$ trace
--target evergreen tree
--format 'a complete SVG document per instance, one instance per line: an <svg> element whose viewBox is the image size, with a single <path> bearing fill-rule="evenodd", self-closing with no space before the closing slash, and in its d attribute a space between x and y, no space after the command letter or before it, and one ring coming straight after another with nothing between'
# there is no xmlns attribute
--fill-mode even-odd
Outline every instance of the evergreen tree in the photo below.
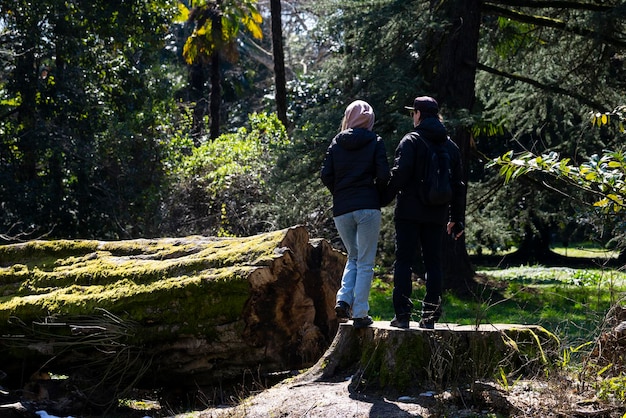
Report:
<svg viewBox="0 0 626 418"><path fill-rule="evenodd" d="M165 31L172 15L164 2L129 1L118 4L104 1L59 1L33 2L0 0L0 10L4 30L2 43L15 52L7 61L0 89L3 99L0 103L0 186L2 214L0 218L0 230L10 236L31 237L48 235L58 237L129 237L147 233L159 222L154 217L163 170L165 135L163 114L171 100L167 83L159 67Z"/></svg>
<svg viewBox="0 0 626 418"><path fill-rule="evenodd" d="M476 170L485 173L470 157L484 155L501 148L505 140L514 139L522 144L540 144L561 147L573 152L595 148L609 139L598 133L582 136L583 115L590 110L606 110L615 105L615 99L623 94L622 72L624 23L624 6L615 0L600 5L579 1L564 2L515 0L462 2L452 0L403 2L384 0L365 3L349 1L320 1L318 10L333 10L326 18L322 38L330 54L321 72L330 85L338 89L346 102L359 98L368 100L377 111L377 132L395 142L410 128L401 117L401 109L419 94L432 95L440 101L446 122L465 155L469 179ZM549 215L565 205L552 205L551 198L542 198L542 204L526 200L526 211L516 237L535 244L531 248L545 248L553 227ZM472 274L466 262L462 272L449 273L449 287L464 287ZM520 201L513 199L505 209L509 220L519 208ZM536 193L537 182L525 186L534 200L546 195ZM479 101L473 98L475 85ZM469 212L475 211L470 202Z"/></svg>

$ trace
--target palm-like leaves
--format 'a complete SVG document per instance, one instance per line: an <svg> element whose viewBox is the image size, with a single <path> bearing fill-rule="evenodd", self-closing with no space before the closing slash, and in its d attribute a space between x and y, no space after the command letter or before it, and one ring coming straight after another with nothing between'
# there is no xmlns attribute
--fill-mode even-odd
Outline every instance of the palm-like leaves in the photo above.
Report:
<svg viewBox="0 0 626 418"><path fill-rule="evenodd" d="M258 39L262 38L262 32L261 28L262 18L256 7L256 0L240 0L238 1L202 1L199 5L189 9L183 3L179 3L179 12L178 21L189 21L195 24L194 31L184 44L183 55L188 64L192 64L209 58L217 50L228 62L236 62L238 58L236 40L241 28L250 32L252 36Z"/></svg>

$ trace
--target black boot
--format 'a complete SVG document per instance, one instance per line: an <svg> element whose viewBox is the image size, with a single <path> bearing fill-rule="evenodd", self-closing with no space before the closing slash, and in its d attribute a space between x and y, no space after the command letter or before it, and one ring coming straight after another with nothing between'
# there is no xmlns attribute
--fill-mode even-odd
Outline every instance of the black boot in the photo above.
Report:
<svg viewBox="0 0 626 418"><path fill-rule="evenodd" d="M351 317L350 312L351 310L350 305L346 302L342 301L338 301L334 309L335 309L336 314L337 318L340 323L344 323L348 321Z"/></svg>
<svg viewBox="0 0 626 418"><path fill-rule="evenodd" d="M410 313L405 315L398 315L394 316L394 317L390 323L391 326L397 328L408 329L411 317Z"/></svg>
<svg viewBox="0 0 626 418"><path fill-rule="evenodd" d="M437 303L433 303L425 302L422 303L422 310L421 319L419 323L420 328L430 329L434 329L434 325L440 318L442 314L441 302L441 298L439 298Z"/></svg>

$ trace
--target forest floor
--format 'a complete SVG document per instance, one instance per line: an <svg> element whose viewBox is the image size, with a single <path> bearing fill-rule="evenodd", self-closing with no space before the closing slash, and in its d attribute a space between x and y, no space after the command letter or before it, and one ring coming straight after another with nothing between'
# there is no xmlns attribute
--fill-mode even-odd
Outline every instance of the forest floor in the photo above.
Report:
<svg viewBox="0 0 626 418"><path fill-rule="evenodd" d="M456 388L437 391L418 390L413 393L395 394L385 394L372 390L355 390L349 375L342 380L324 381L306 381L292 382L288 380L242 400L235 406L224 406L209 408L197 413L186 413L177 417L219 418L318 417L373 418L430 417L622 417L626 412L625 405L598 400L591 388L583 390L574 382L563 377L552 377L546 380L536 379L518 381L506 388L495 382L476 382L470 387Z"/></svg>
<svg viewBox="0 0 626 418"><path fill-rule="evenodd" d="M277 384L244 396L242 392L230 396L230 405L221 405L182 412L174 412L175 408L156 402L139 401L143 408L119 408L104 415L92 415L114 418L291 418L300 417L317 418L393 418L416 417L428 418L441 417L491 417L517 417L521 418L540 417L550 418L589 417L620 418L626 416L626 407L623 403L598 399L596 389L590 385L582 385L563 372L556 371L546 378L536 378L514 381L507 385L503 382L487 381L474 382L474 384L437 390L418 388L402 393L382 392L374 388L358 387L349 374L337 374L332 379L322 380L306 377L307 373L284 380ZM0 409L0 417L20 418L25 417L48 417L43 404L35 409L30 404L30 412L16 410ZM71 414L75 418L84 418L80 415ZM36 416L34 410L39 410Z"/></svg>

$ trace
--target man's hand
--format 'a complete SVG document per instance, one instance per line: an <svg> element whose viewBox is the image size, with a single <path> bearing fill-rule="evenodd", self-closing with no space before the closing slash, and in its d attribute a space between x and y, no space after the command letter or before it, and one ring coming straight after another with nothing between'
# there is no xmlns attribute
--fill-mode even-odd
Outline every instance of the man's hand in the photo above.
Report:
<svg viewBox="0 0 626 418"><path fill-rule="evenodd" d="M464 233L464 224L461 222L449 222L447 225L447 232L450 236L451 234L455 241L456 240Z"/></svg>

